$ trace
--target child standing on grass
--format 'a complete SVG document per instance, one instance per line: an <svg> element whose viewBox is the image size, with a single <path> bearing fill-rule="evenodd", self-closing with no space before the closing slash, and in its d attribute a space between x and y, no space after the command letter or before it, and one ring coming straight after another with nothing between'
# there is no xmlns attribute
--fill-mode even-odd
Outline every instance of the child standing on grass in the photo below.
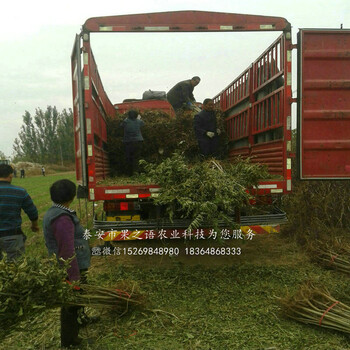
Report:
<svg viewBox="0 0 350 350"><path fill-rule="evenodd" d="M74 257L67 271L68 281L78 281L85 282L86 272L90 265L90 250L88 242L84 237L84 228L81 226L74 210L69 208L76 194L76 185L70 180L64 179L55 182L50 188L50 193L53 204L44 216L43 223L44 236L49 255L56 254L57 259L63 258L65 260ZM81 339L78 335L79 331L78 314L82 307L75 306L67 306L61 308L61 347L67 347L81 344Z"/></svg>

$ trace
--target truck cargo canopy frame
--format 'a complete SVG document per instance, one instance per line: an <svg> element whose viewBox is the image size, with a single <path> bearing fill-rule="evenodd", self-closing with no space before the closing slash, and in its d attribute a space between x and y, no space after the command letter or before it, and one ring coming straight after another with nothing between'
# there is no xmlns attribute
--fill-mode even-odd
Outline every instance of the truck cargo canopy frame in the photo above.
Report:
<svg viewBox="0 0 350 350"><path fill-rule="evenodd" d="M244 31L291 31L291 24L284 18L280 17L276 17L226 13L201 11L176 11L174 12L167 12L140 14L95 17L88 19L83 26L83 32L87 33L94 32L204 32L231 31L235 32Z"/></svg>

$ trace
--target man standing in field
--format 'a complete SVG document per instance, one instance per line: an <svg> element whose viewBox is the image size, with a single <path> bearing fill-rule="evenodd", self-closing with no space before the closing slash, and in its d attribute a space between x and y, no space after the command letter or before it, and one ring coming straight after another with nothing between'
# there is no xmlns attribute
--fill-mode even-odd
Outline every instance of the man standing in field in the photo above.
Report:
<svg viewBox="0 0 350 350"><path fill-rule="evenodd" d="M21 214L22 208L31 221L31 229L34 233L39 231L38 220L38 211L31 198L25 189L11 184L13 176L13 169L10 165L4 164L0 164L0 261L3 257L3 252L7 253L7 261L13 261L24 253L25 249L24 243L26 238L21 228L22 221Z"/></svg>

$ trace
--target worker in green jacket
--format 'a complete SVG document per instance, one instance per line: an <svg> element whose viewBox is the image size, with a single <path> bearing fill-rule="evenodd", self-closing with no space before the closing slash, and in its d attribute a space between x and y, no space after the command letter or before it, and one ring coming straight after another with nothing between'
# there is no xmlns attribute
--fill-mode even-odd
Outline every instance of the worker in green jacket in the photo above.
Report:
<svg viewBox="0 0 350 350"><path fill-rule="evenodd" d="M193 109L195 100L193 93L194 87L198 85L200 81L200 77L196 76L191 79L182 81L178 83L168 91L167 96L167 100L172 106L176 114L181 110L185 109Z"/></svg>

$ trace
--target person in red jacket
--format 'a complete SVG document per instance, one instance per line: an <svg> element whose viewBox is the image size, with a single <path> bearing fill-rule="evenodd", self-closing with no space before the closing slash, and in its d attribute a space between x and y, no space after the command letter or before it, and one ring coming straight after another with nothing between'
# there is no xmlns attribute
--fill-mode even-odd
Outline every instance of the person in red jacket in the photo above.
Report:
<svg viewBox="0 0 350 350"><path fill-rule="evenodd" d="M76 194L76 185L71 181L67 179L63 179L55 182L50 188L50 194L53 204L44 215L43 222L43 227L45 242L49 255L55 254L58 260L61 258L65 260L71 259L70 266L67 271L67 277L68 281L79 281L86 284L86 274L89 267L91 254L88 242L84 236L85 230L81 225L74 210L70 208L72 202ZM61 309L61 344L64 348L73 345L77 345L81 343L81 339L78 335L79 331L78 313L83 313L83 308L76 306L63 306Z"/></svg>

